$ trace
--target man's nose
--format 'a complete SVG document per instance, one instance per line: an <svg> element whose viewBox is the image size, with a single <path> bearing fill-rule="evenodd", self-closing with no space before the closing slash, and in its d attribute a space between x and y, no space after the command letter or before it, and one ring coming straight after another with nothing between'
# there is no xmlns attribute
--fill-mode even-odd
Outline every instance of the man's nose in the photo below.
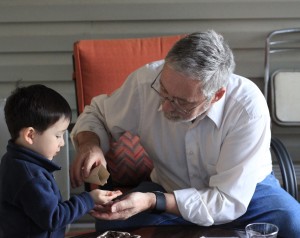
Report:
<svg viewBox="0 0 300 238"><path fill-rule="evenodd" d="M163 111L170 112L175 110L176 109L173 104L171 99L167 98L165 98L162 103L162 107Z"/></svg>

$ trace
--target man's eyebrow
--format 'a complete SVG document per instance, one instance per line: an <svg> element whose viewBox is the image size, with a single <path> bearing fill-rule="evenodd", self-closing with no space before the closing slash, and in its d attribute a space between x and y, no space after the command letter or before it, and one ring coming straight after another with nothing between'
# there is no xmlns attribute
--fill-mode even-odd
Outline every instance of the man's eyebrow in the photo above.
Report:
<svg viewBox="0 0 300 238"><path fill-rule="evenodd" d="M178 100L188 103L192 103L183 98L172 96L170 96L174 99ZM165 91L167 91L165 92L169 95L168 91L166 89L162 83L160 79L159 81L160 85L163 89Z"/></svg>

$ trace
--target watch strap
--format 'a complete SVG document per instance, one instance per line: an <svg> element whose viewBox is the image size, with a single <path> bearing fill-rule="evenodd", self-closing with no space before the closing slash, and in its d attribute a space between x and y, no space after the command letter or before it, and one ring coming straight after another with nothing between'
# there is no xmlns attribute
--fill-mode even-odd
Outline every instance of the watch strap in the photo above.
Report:
<svg viewBox="0 0 300 238"><path fill-rule="evenodd" d="M156 197L156 201L155 208L154 207L153 213L159 214L165 212L166 210L166 199L164 193L160 191L153 191L153 193L154 193Z"/></svg>

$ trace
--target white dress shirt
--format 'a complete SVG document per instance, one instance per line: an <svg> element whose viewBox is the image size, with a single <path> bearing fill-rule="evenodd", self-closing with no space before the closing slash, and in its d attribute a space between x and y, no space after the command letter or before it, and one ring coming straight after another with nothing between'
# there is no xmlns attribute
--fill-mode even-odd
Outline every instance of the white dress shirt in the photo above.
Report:
<svg viewBox="0 0 300 238"><path fill-rule="evenodd" d="M84 112L80 115L70 137L81 131L93 131L99 136L104 154L109 148L109 133L117 140L126 130L140 136L142 144L154 163L154 167L151 177L153 181L159 183L170 193L174 193L179 210L184 219L197 224L206 226L230 222L245 213L258 183L271 173L272 167L270 148L270 140L271 136L269 111L265 99L256 85L246 78L236 75L231 76L224 96L210 108L204 118L199 118L193 122L173 122L165 118L160 108L160 98L150 85L161 70L165 61L161 60L144 66L131 74L123 85L110 96L106 95L99 95L92 100L91 105L85 107Z"/></svg>

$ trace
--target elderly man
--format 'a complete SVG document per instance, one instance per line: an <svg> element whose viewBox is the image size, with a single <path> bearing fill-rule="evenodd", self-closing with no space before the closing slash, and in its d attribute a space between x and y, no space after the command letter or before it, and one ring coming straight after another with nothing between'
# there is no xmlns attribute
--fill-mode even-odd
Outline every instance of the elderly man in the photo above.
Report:
<svg viewBox="0 0 300 238"><path fill-rule="evenodd" d="M109 211L95 211L91 214L97 218L97 227L106 229L131 225L138 226L165 224L196 224L200 226L223 225L231 227L243 227L251 222L268 222L276 224L280 230L279 234L289 238L300 236L300 204L282 189L272 172L272 165L269 147L271 137L269 112L265 99L256 85L246 78L233 74L235 64L232 52L221 36L212 30L210 31L190 34L177 42L164 60L150 63L132 73L121 87L110 96L102 95L95 97L79 118L72 132L72 138L77 149L77 156L71 170L71 180L74 187L82 184L83 176L87 176L93 166L100 164L106 165L104 153L108 148L108 133L117 138L125 131L129 131L139 136L142 144L155 165L151 175L152 183L143 183L131 193L117 201L111 206Z"/></svg>

